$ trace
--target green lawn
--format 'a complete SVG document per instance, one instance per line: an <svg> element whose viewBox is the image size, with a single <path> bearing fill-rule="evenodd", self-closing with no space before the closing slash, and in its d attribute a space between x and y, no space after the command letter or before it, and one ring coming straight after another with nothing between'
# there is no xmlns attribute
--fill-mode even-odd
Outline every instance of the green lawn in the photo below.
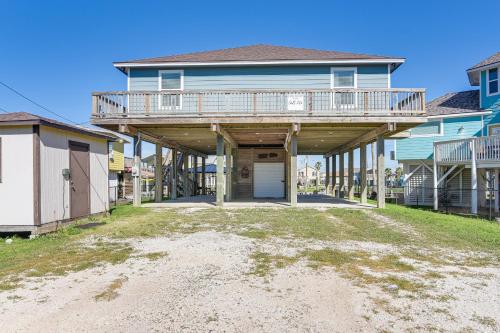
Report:
<svg viewBox="0 0 500 333"><path fill-rule="evenodd" d="M177 233L184 234L210 230L235 234L253 239L257 242L264 242L278 238L287 241L301 241L311 244L318 241L344 242L353 241L387 244L400 248L403 256L435 264L480 265L498 265L500 261L500 225L481 219L462 217L389 204L386 210L378 209L373 211L392 220L397 226L381 223L367 212L354 209L331 209L324 211L312 209L245 209L235 210L209 209L187 212L183 210L163 210L118 206L109 216L83 220L58 232L33 239L14 238L12 245L0 241L0 290L12 289L20 285L23 275L33 276L60 275L81 270L105 263L113 264L123 262L135 254L127 239L139 237L152 237ZM372 279L361 271L358 266L362 265L371 269L387 272L397 272L414 269L401 261L399 256L387 255L373 260L367 251L344 252L333 249L312 250L306 247L295 256L287 257L260 252L253 253L252 258L256 263L255 274L263 277L270 269L283 267L301 260L307 260L314 269L328 264L369 283ZM398 285L411 289L417 286L405 280L395 281ZM468 252L459 260L449 256L456 251ZM83 229L78 227L93 222L103 223Z"/></svg>

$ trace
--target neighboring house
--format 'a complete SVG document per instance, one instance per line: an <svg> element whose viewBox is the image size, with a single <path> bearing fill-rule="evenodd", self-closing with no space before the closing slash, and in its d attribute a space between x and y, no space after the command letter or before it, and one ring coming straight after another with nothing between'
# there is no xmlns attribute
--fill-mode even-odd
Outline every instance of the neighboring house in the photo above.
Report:
<svg viewBox="0 0 500 333"><path fill-rule="evenodd" d="M300 185L304 185L308 184L310 186L315 186L318 177L318 173L317 169L311 166L307 165L306 167L303 167L297 170L297 176L298 184ZM321 178L320 181L321 183Z"/></svg>
<svg viewBox="0 0 500 333"><path fill-rule="evenodd" d="M109 136L76 126L22 112L0 114L0 232L28 232L37 233L54 230L58 223L85 216L105 212L109 209L108 186L108 140L114 139Z"/></svg>
<svg viewBox="0 0 500 333"><path fill-rule="evenodd" d="M105 134L114 138L114 141L110 141L108 145L108 154L109 160L108 164L109 168L109 191L110 201L113 202L120 198L124 198L125 165L124 148L124 144L130 144L129 139L123 135L115 132L102 129L97 130L93 128L92 131L100 132Z"/></svg>
<svg viewBox="0 0 500 333"><path fill-rule="evenodd" d="M439 199L446 200L446 204L462 207L470 207L472 212L477 212L478 206L486 206L487 178L492 174L497 174L500 167L500 156L497 147L499 142L497 137L500 133L500 99L498 74L500 65L500 52L467 70L471 86L479 86L479 90L471 90L447 94L427 103L428 122L410 130L409 138L396 140L397 159L403 164L405 176L405 202L409 204L432 205L437 209L439 204ZM495 201L498 210L498 194ZM437 159L433 159L435 150ZM434 173L434 166L439 173Z"/></svg>
<svg viewBox="0 0 500 333"><path fill-rule="evenodd" d="M297 200L297 155L324 155L329 166L331 160L343 161L344 153L352 153L354 149L367 150L365 145L378 140L379 152L378 162L383 172L385 138L425 122L425 89L399 89L391 86L391 75L404 62L405 58L265 45L242 47L137 60L115 62L114 66L127 76L128 91L93 93L92 124L132 135L136 144L143 140L156 144L157 148L168 147L175 149L172 165L173 174L178 175L177 159L194 155L204 159L209 155L217 155L217 183L216 204L222 206L225 200L250 200L254 198L285 198L295 207ZM140 192L137 187L134 197L134 205L140 205ZM177 198L179 193L175 184L169 198ZM350 199L354 196L352 180L348 193ZM384 193L384 182L380 183L378 193ZM224 163L231 166L224 177ZM182 177L171 177L172 182L180 182ZM366 172L366 163L361 166L363 176ZM382 194L377 204L384 206ZM141 155L140 149L135 150L136 157ZM360 197L366 201L365 190ZM161 200L162 196L159 192L155 197Z"/></svg>

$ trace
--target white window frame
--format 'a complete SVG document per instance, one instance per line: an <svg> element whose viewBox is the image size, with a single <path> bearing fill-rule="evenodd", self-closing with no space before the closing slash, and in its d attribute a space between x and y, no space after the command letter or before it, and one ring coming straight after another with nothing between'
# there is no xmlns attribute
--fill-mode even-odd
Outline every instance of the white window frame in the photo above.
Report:
<svg viewBox="0 0 500 333"><path fill-rule="evenodd" d="M337 89L357 89L358 87L358 78L357 67L330 67L330 87L332 90ZM351 87L335 87L334 84L335 72L339 72L340 71L353 71L354 73L354 79L353 86ZM357 96L356 92L354 98L354 104L345 104L345 106L341 106L342 109L356 109L358 105ZM333 109L335 105L335 93L332 92L331 104L331 108Z"/></svg>
<svg viewBox="0 0 500 333"><path fill-rule="evenodd" d="M487 69L486 70L486 89L487 95L488 97L493 96L500 94L500 67L495 67ZM489 74L490 76L490 70L493 70L491 69L496 69L497 71L497 79L496 79L498 87L498 91L495 93L490 93L490 89L489 85L490 81ZM495 80L490 80L493 81Z"/></svg>
<svg viewBox="0 0 500 333"><path fill-rule="evenodd" d="M437 134L412 134L411 131L413 129L410 129L410 136L409 138L428 137L439 137L444 135L444 126L443 119L436 119L429 122L439 121L439 133Z"/></svg>
<svg viewBox="0 0 500 333"><path fill-rule="evenodd" d="M163 91L170 91L183 92L184 90L184 70L159 70L158 73L158 91L162 92ZM180 74L180 89L163 89L162 86L162 74L164 74L165 73L175 73ZM159 93L158 104L159 109L164 110L170 110L174 109L173 107L165 106L162 105L162 95L160 94ZM176 110L181 109L182 109L182 101L183 99L181 94L179 97L180 99L179 104L180 105L175 107Z"/></svg>

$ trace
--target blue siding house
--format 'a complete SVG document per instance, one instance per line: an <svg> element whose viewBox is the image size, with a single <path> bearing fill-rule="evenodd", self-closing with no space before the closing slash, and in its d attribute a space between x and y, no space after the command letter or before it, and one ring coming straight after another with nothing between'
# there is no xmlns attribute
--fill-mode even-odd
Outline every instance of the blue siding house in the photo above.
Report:
<svg viewBox="0 0 500 333"><path fill-rule="evenodd" d="M498 184L498 168L500 168L500 152L496 147L500 130L500 97L498 81L498 75L500 64L500 52L492 56L467 70L471 86L479 86L479 90L473 90L447 94L427 103L427 114L428 122L409 130L409 137L396 142L396 157L403 165L405 173L405 200L406 204L433 205L436 209L440 206L439 197L448 204L462 207L470 207L472 212L477 212L478 208L487 204L486 199L491 189L486 184L496 176L494 183ZM498 194L495 200L495 207L498 212Z"/></svg>
<svg viewBox="0 0 500 333"><path fill-rule="evenodd" d="M235 48L118 62L113 65L127 76L127 91L99 92L93 94L92 124L132 135L135 139L135 161L140 162L140 142L144 140L156 144L160 157L163 146L173 151L166 178L158 173L156 183L165 182L169 185L169 198L175 198L206 194L206 184L196 184L199 178L188 171L196 170L201 158L201 173L207 172L203 166L208 155L217 155L217 178L216 205L223 205L225 201L269 198L286 200L294 207L297 203L297 154L325 155L327 170L327 187L338 196L353 199L354 193L353 151L359 148L366 157L366 145L375 141L379 142L378 161L382 179L384 170L384 139L425 122L425 90L417 88L392 88L390 75L404 63L405 58L267 45L254 45ZM336 176L337 158L340 169L344 169L345 155L349 156L347 184ZM382 181L377 191L380 195L379 206L384 206L384 185ZM361 159L361 176L366 178L366 159ZM162 187L157 188L156 201L162 201ZM366 186L362 186L361 201L366 202ZM134 204L140 204L139 190L135 190ZM140 179L140 167L134 176ZM134 178L136 188L141 184Z"/></svg>

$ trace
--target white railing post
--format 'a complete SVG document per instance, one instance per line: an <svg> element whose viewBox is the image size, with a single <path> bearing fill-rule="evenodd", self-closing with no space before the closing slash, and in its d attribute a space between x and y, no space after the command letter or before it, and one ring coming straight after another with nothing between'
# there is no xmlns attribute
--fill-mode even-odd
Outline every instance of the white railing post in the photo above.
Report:
<svg viewBox="0 0 500 333"><path fill-rule="evenodd" d="M438 169L437 162L438 156L436 152L438 150L435 144L434 146L433 161L433 208L434 210L438 210Z"/></svg>
<svg viewBox="0 0 500 333"><path fill-rule="evenodd" d="M478 203L477 182L477 177L476 156L476 149L474 140L470 140L471 152L471 213L473 214L477 214L478 210Z"/></svg>

